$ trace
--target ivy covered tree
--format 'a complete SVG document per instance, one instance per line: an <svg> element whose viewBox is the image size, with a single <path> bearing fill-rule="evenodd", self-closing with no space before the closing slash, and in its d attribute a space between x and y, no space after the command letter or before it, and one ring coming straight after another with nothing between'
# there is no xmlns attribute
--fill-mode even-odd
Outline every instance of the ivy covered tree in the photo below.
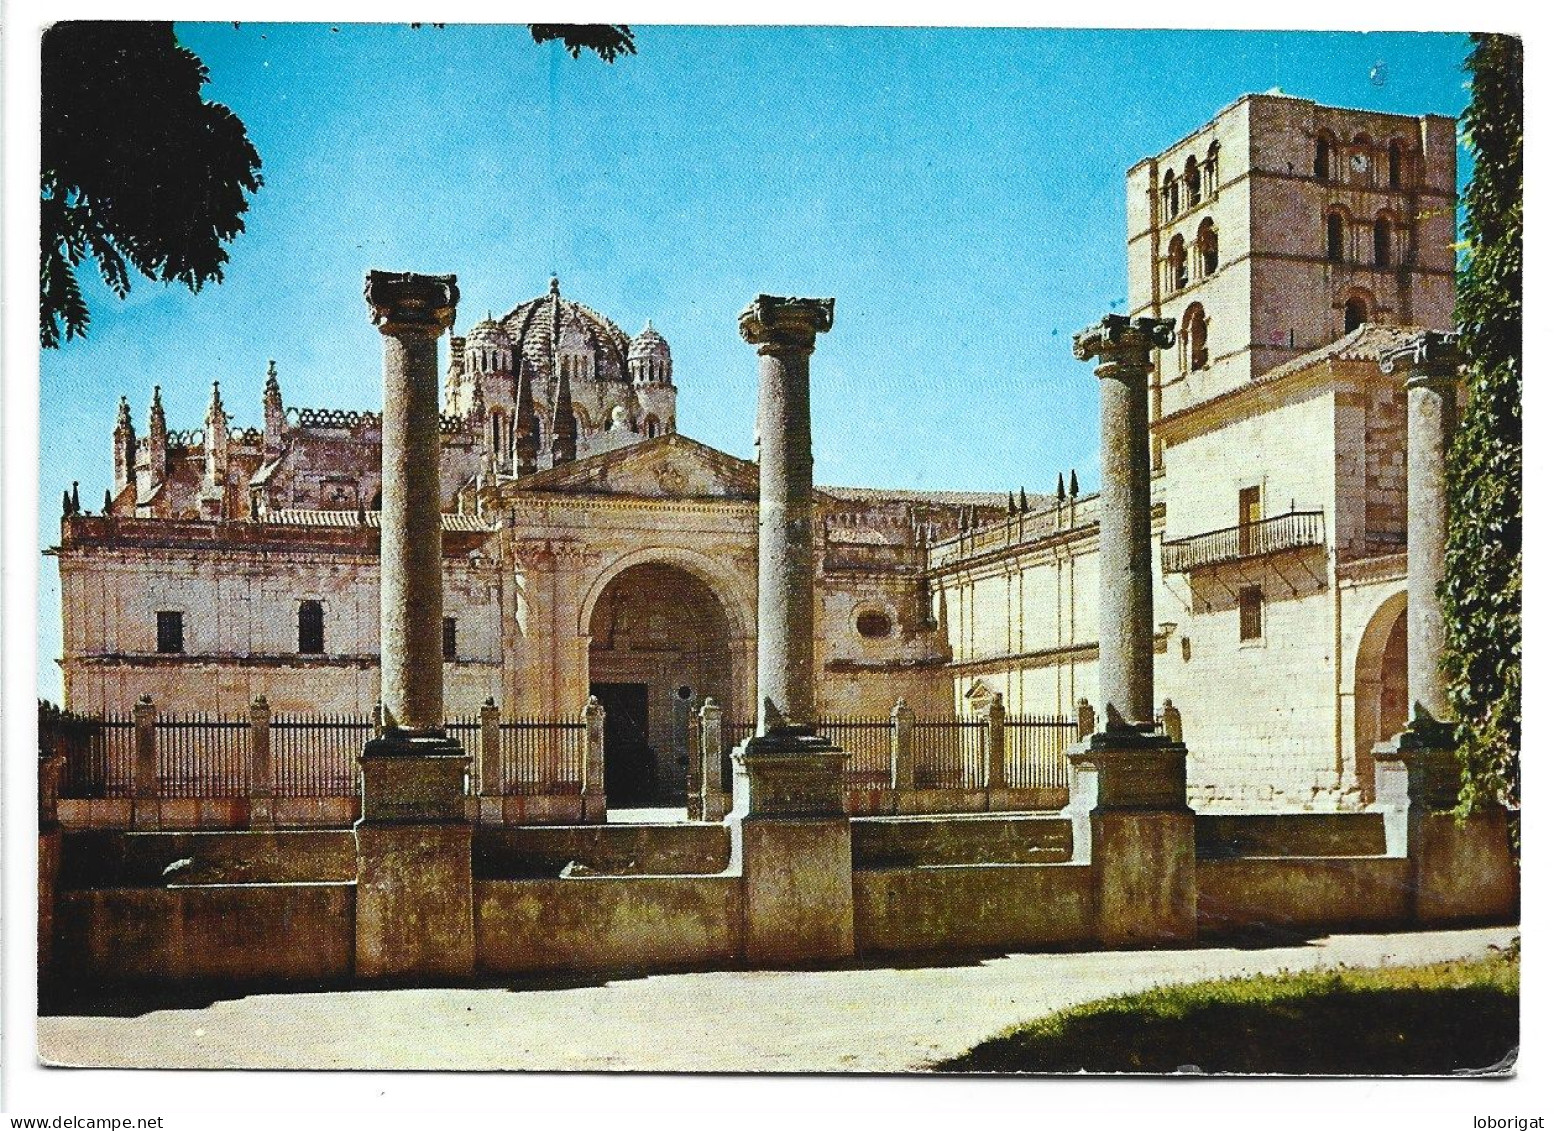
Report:
<svg viewBox="0 0 1554 1131"><path fill-rule="evenodd" d="M1466 254L1458 285L1457 317L1469 365L1466 401L1447 467L1451 520L1442 595L1447 637L1442 664L1449 698L1458 721L1457 740L1463 767L1462 809L1468 812L1496 799L1520 802L1522 537L1522 236L1523 48L1519 39L1507 35L1475 34L1466 67L1473 79L1462 131L1475 163L1465 202Z"/></svg>

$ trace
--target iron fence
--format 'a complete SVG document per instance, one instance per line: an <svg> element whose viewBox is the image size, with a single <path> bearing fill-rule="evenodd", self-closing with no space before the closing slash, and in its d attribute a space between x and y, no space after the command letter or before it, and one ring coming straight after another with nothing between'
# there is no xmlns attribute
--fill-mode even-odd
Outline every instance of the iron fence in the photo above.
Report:
<svg viewBox="0 0 1554 1131"><path fill-rule="evenodd" d="M891 780L891 742L895 724L888 718L832 717L817 720L816 731L850 754L845 771L847 784L857 788L888 788Z"/></svg>
<svg viewBox="0 0 1554 1131"><path fill-rule="evenodd" d="M587 746L587 724L580 720L558 720L528 717L502 721L499 725L499 749L500 783L496 792L506 795L537 794L560 791L582 790Z"/></svg>
<svg viewBox="0 0 1554 1131"><path fill-rule="evenodd" d="M1068 784L1066 749L1079 739L1079 725L1076 721L1059 716L1031 715L1009 715L1004 720L1005 750L1005 782L1011 788L1066 788Z"/></svg>
<svg viewBox="0 0 1554 1131"><path fill-rule="evenodd" d="M135 730L131 716L88 717L59 710L48 704L40 704L39 723L40 753L62 755L64 760L61 777L60 796L75 799L113 799L130 797L133 791L135 756Z"/></svg>
<svg viewBox="0 0 1554 1131"><path fill-rule="evenodd" d="M358 783L357 758L375 729L371 717L337 714L320 716L277 716L269 723L275 795L283 797L335 797L356 795Z"/></svg>
<svg viewBox="0 0 1554 1131"><path fill-rule="evenodd" d="M916 781L919 786L934 788L983 788L986 783L986 754L987 724L984 719L917 719L913 728L914 757Z"/></svg>
<svg viewBox="0 0 1554 1131"><path fill-rule="evenodd" d="M203 713L161 716L155 721L158 795L169 799L186 799L243 797L249 793L249 778L251 725L247 719L226 719Z"/></svg>

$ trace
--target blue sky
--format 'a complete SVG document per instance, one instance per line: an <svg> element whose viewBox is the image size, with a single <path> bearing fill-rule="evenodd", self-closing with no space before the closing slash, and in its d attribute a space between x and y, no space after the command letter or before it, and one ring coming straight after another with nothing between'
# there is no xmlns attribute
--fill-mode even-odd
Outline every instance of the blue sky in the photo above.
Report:
<svg viewBox="0 0 1554 1131"><path fill-rule="evenodd" d="M611 65L533 44L522 26L261 25L179 24L179 38L209 65L207 95L244 119L265 166L224 282L197 293L140 281L123 303L88 278L91 335L43 355L39 545L56 539L60 491L79 479L83 505L95 510L111 477L110 437L118 395L128 394L142 430L152 384L161 384L171 428L199 426L214 378L239 426L257 425L266 359L276 358L288 405L377 407L381 347L360 295L368 267L458 273L462 326L543 292L550 278L633 333L650 317L673 347L681 432L739 455L749 455L754 407L754 354L736 334L736 312L758 291L836 297L837 320L812 362L817 482L875 486L1049 490L1059 470L1077 467L1082 485L1095 485L1095 379L1070 356L1071 332L1124 303L1123 173L1245 93L1273 88L1333 104L1402 113L1459 114L1466 102L1463 35L637 26L638 54ZM58 584L51 561L40 573L40 694L58 698Z"/></svg>

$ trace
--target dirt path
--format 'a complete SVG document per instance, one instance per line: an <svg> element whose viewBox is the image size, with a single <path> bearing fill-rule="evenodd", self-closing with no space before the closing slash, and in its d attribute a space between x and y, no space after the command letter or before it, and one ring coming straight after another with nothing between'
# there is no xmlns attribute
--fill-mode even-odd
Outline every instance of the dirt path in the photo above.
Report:
<svg viewBox="0 0 1554 1131"><path fill-rule="evenodd" d="M40 1053L48 1062L77 1065L224 1068L295 1067L322 1069L475 1069L900 1072L952 1055L1012 1023L1087 1000L1164 984L1284 969L1430 962L1475 955L1510 942L1514 927L1404 934L1332 936L1299 947L1012 955L964 965L799 972L728 971L632 978L579 986L521 989L450 989L254 995L187 1010L160 1010L133 1017L46 1017L39 1020Z"/></svg>

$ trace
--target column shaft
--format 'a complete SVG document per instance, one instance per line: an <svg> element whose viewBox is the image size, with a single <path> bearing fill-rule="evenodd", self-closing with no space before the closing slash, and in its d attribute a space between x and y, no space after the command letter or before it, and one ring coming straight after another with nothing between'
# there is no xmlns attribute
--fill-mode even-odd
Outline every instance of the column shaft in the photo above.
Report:
<svg viewBox="0 0 1554 1131"><path fill-rule="evenodd" d="M441 527L439 470L440 418L437 400L436 338L421 331L385 335L381 540L382 544L381 600L382 700L394 724L411 731L435 730L443 725Z"/></svg>
<svg viewBox="0 0 1554 1131"><path fill-rule="evenodd" d="M760 480L757 671L758 733L764 735L778 728L809 728L814 723L814 613L813 466L809 396L809 361L816 335L831 328L833 301L759 296L739 318L742 335L758 348L758 430L760 438Z"/></svg>
<svg viewBox="0 0 1554 1131"><path fill-rule="evenodd" d="M368 275L366 295L374 320L384 336L380 609L381 629L381 695L387 725L413 733L440 733L444 722L441 638L442 588L439 378L437 368L437 339L453 320L458 294L453 276L398 275L375 271Z"/></svg>
<svg viewBox="0 0 1554 1131"><path fill-rule="evenodd" d="M759 356L760 488L758 634L758 695L761 708L761 733L766 733L774 721L806 726L813 722L813 526L811 431L809 411L807 352L774 349ZM768 719L768 707L775 707L780 720Z"/></svg>
<svg viewBox="0 0 1554 1131"><path fill-rule="evenodd" d="M1150 720L1153 715L1153 601L1147 417L1147 371L1117 364L1101 366L1101 455L1102 467L1098 567L1103 582L1100 587L1099 679L1102 698L1130 722Z"/></svg>
<svg viewBox="0 0 1554 1131"><path fill-rule="evenodd" d="M1439 665L1444 643L1444 618L1438 593L1445 574L1447 517L1446 459L1456 418L1455 377L1435 378L1419 373L1411 376L1407 386L1408 630L1408 685L1411 702L1439 721L1450 717Z"/></svg>
<svg viewBox="0 0 1554 1131"><path fill-rule="evenodd" d="M1150 461L1148 427L1148 382L1152 371L1151 350L1168 347L1175 341L1172 321L1109 315L1074 337L1074 354L1081 360L1098 359L1096 374L1100 381L1100 453L1102 477L1098 566L1100 572L1099 691L1107 716L1102 726L1111 730L1114 710L1125 723L1152 726L1154 713L1153 666L1154 662L1153 563L1150 510Z"/></svg>

